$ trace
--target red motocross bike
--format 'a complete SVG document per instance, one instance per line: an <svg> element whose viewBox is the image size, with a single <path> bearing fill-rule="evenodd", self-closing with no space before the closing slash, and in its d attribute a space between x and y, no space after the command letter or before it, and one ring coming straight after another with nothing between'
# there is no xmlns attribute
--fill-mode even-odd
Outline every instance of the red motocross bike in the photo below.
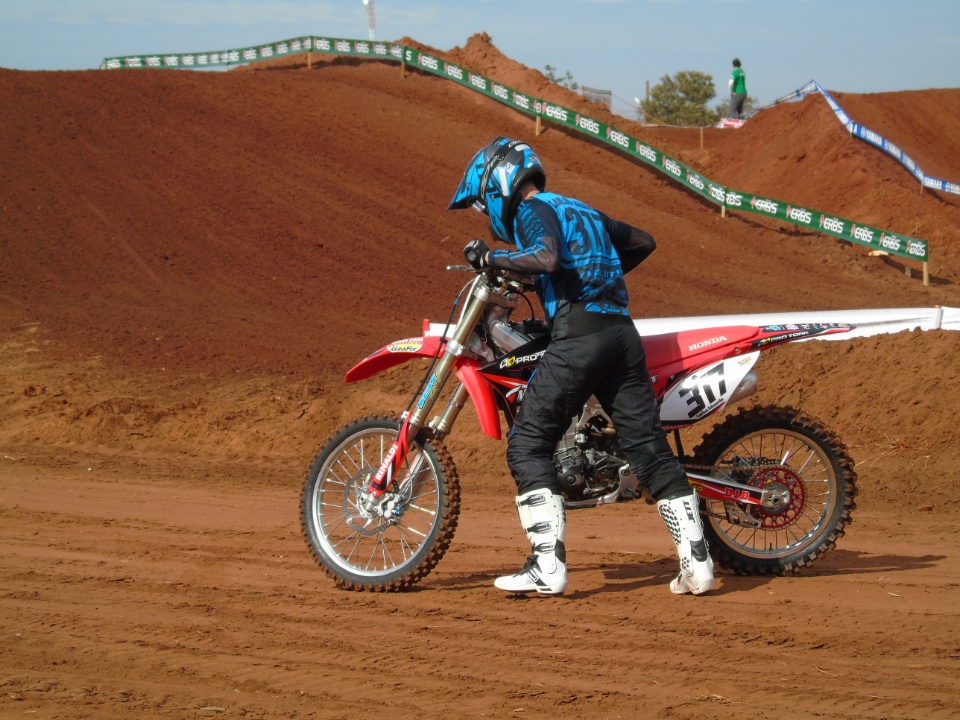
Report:
<svg viewBox="0 0 960 720"><path fill-rule="evenodd" d="M443 325L424 321L422 336L390 342L348 371L346 382L360 381L416 358L431 361L408 409L398 416L361 418L340 429L317 455L306 478L301 503L303 533L317 561L338 586L350 590L394 591L412 587L435 567L449 547L458 522L461 489L455 463L443 443L470 398L484 434L501 439L501 418L512 425L528 382L549 342L549 329L543 320L512 321L514 310L524 305L534 314L527 293L533 289L530 279L500 270L454 266L447 269L476 273L460 294L464 299L459 319ZM736 325L690 329L642 338L664 428L673 432L677 453L698 496L710 550L719 566L745 576L799 572L835 546L855 510L856 473L845 446L819 422L791 407L757 406L725 417L711 429L689 457L684 454L678 431L724 410L754 392L758 383L753 368L761 352L785 343L827 334L850 332L854 326L843 323L811 323L796 325ZM568 510L650 497L634 476L619 447L616 428L592 397L558 444L554 459ZM442 397L442 410L430 417Z"/></svg>

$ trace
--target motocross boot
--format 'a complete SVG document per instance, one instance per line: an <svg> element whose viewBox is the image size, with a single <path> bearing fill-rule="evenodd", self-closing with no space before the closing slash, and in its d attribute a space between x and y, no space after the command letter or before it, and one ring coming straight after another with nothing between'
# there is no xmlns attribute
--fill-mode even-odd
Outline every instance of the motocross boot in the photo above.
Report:
<svg viewBox="0 0 960 720"><path fill-rule="evenodd" d="M514 574L497 578L494 584L499 589L514 593L536 592L543 595L561 595L567 587L566 555L564 542L565 530L565 510L563 496L546 489L537 489L516 497L516 502L519 518L532 547L532 553L521 570Z"/></svg>
<svg viewBox="0 0 960 720"><path fill-rule="evenodd" d="M673 538L680 561L680 573L670 582L670 590L675 594L691 593L697 595L710 591L714 588L713 561L709 553L700 518L696 493L682 497L657 501L658 510Z"/></svg>

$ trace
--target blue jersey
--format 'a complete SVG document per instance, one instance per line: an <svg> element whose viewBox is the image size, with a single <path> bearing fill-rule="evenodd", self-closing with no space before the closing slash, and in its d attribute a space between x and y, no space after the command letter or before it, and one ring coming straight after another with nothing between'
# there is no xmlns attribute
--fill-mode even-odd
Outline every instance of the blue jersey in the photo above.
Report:
<svg viewBox="0 0 960 720"><path fill-rule="evenodd" d="M587 311L609 314L627 315L628 295L619 256L611 236L617 224L602 213L575 199L548 192L539 192L520 204L515 217L513 227L517 251L494 250L489 258L494 266L538 276L538 292L547 317L553 319L558 309L569 303L583 303Z"/></svg>

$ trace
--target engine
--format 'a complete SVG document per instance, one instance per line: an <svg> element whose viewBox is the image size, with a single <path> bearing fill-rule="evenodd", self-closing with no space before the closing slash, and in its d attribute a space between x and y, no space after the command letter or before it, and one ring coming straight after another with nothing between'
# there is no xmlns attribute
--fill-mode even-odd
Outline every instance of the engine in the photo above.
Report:
<svg viewBox="0 0 960 720"><path fill-rule="evenodd" d="M568 504L583 503L589 506L621 489L621 470L627 462L619 456L620 449L614 427L603 414L587 412L586 420L574 423L558 445L554 458L558 479Z"/></svg>

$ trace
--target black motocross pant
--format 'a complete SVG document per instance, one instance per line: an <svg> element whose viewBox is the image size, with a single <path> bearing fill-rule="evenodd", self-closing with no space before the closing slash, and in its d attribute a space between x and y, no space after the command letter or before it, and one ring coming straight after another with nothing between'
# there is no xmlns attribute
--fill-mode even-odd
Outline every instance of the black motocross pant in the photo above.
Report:
<svg viewBox="0 0 960 720"><path fill-rule="evenodd" d="M572 310L555 319L551 342L527 388L515 423L508 437L507 461L520 494L543 488L560 491L553 455L557 444L591 395L595 396L616 427L621 448L638 481L648 487L655 500L684 496L691 492L687 478L669 444L662 426L640 336L630 317L587 313L575 305Z"/></svg>

